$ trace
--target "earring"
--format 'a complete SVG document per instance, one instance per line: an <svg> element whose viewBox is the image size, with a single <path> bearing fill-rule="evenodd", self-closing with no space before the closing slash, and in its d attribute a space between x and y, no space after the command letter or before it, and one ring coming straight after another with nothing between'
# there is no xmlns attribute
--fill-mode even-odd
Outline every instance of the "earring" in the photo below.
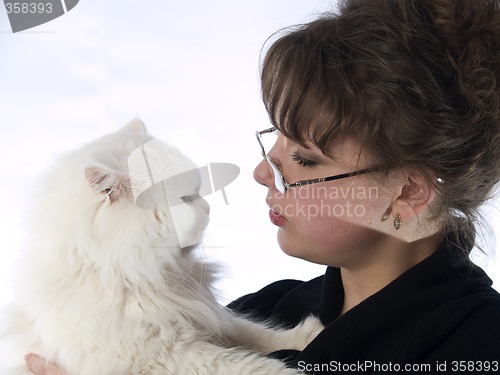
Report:
<svg viewBox="0 0 500 375"><path fill-rule="evenodd" d="M396 213L396 216L394 220L394 223L393 223L396 230L399 230L402 224L401 217L399 213Z"/></svg>

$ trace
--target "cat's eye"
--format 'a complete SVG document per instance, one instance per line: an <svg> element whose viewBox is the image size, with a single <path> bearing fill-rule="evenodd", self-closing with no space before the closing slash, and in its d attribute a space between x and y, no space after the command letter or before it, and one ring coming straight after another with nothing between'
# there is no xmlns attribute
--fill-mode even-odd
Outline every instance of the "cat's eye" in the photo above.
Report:
<svg viewBox="0 0 500 375"><path fill-rule="evenodd" d="M196 194L181 196L180 198L183 203L189 203L201 198L201 197L197 192Z"/></svg>

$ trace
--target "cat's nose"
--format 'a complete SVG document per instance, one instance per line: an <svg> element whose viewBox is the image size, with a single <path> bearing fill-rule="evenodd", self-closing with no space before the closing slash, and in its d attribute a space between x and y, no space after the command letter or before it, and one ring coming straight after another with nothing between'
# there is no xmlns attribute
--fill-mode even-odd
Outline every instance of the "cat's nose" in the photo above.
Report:
<svg viewBox="0 0 500 375"><path fill-rule="evenodd" d="M208 202L205 199L201 198L199 200L199 204L200 204L202 209L206 212L207 215L209 215L210 211L210 206Z"/></svg>

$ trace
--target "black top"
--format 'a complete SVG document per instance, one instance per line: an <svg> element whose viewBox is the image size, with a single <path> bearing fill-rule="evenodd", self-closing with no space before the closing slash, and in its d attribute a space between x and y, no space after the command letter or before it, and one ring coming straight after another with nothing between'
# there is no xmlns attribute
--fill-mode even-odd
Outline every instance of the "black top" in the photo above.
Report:
<svg viewBox="0 0 500 375"><path fill-rule="evenodd" d="M339 268L328 267L325 275L306 282L291 280L278 281L255 293L240 298L229 305L234 311L249 312L262 319L272 319L290 326L297 324L302 318L310 314L318 316L326 328L313 342L302 351L285 350L273 353L274 357L284 360L291 366L308 373L449 373L500 373L500 295L491 286L492 282L482 269L466 261L458 261L453 248L448 244L442 246L429 257L407 271L391 283L340 317L344 294Z"/></svg>

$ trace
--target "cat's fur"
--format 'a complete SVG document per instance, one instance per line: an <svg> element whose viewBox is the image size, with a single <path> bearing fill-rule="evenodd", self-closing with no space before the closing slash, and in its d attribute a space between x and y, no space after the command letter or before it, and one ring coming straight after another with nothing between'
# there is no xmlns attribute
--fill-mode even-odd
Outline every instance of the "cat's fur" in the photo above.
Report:
<svg viewBox="0 0 500 375"><path fill-rule="evenodd" d="M211 289L215 269L209 264L202 262L190 248L180 249L178 235L183 230L192 244L199 242L208 221L208 204L196 195L199 184L192 180L170 180L161 187L169 203L140 208L136 203L141 192L132 190L141 184L130 180L129 167L130 155L146 144L155 146L148 153L151 174L160 175L164 168L171 175L194 168L190 161L178 151L160 142L153 143L141 121L135 120L119 131L97 140L62 158L45 180L34 214L33 242L23 259L15 303L2 317L2 335L0 339L0 375L29 375L23 360L25 353L33 352L59 364L70 373L76 375L101 375L298 374L295 370L287 369L282 363L259 354L285 348L302 349L322 329L318 319L309 318L292 330L276 330L237 316L218 304ZM184 207L181 229L175 228L170 208L175 205Z"/></svg>

